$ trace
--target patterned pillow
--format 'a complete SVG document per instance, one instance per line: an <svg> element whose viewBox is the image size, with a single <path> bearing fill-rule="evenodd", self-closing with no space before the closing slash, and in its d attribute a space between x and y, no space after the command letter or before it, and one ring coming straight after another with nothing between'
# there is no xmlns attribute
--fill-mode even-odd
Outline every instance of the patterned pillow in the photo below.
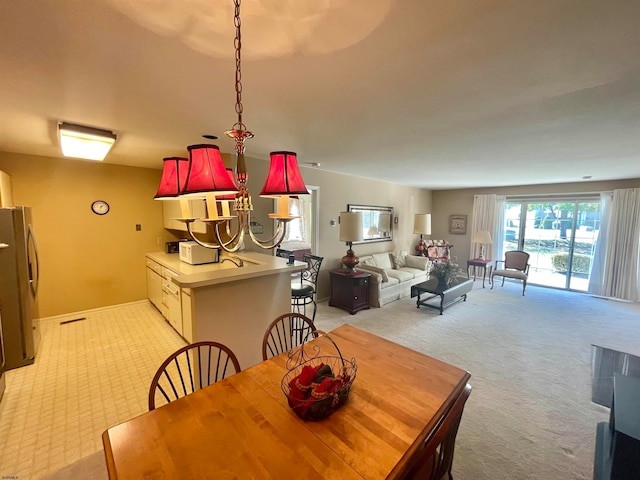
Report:
<svg viewBox="0 0 640 480"><path fill-rule="evenodd" d="M393 256L393 261L396 269L398 269L406 266L406 258L409 252L402 250L399 251L395 252Z"/></svg>
<svg viewBox="0 0 640 480"><path fill-rule="evenodd" d="M366 255L368 256L364 256L360 257L359 262L360 265L369 265L376 266L376 265L372 256L370 255Z"/></svg>

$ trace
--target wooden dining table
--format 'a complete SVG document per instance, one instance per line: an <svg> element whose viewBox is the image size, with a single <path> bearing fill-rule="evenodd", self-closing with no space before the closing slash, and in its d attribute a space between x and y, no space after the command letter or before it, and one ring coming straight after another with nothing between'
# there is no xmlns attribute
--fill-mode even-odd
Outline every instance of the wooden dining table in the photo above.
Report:
<svg viewBox="0 0 640 480"><path fill-rule="evenodd" d="M281 380L288 370L286 353L263 362L196 392L108 429L102 436L109 478L114 479L364 479L404 479L418 452L461 395L470 377L466 371L349 325L343 325L328 333L346 359L356 358L357 374L346 403L326 419L314 422L301 420L290 408L281 387ZM322 336L305 345L307 350L317 345L322 355L338 356L335 348L327 338Z"/></svg>

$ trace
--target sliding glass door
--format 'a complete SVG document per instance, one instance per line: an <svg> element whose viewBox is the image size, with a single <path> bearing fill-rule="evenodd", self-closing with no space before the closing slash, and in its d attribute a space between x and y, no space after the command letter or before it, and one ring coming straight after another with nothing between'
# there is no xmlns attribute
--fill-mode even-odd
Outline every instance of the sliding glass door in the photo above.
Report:
<svg viewBox="0 0 640 480"><path fill-rule="evenodd" d="M504 250L523 250L530 254L529 283L559 288L586 291L588 287L589 277L600 226L600 202L598 198L540 198L525 200L510 200L505 203Z"/></svg>

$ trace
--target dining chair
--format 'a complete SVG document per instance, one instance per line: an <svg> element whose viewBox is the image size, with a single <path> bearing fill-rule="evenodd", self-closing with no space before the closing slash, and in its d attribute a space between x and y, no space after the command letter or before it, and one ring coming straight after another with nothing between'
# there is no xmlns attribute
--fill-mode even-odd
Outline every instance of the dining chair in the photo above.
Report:
<svg viewBox="0 0 640 480"><path fill-rule="evenodd" d="M225 345L211 341L203 341L184 346L169 356L158 369L153 379L149 390L148 405L150 411L156 409L156 399L160 400L164 399L168 403L187 395L241 371L239 363L234 353Z"/></svg>
<svg viewBox="0 0 640 480"><path fill-rule="evenodd" d="M302 344L318 336L314 323L311 319L301 314L292 312L281 315L277 318L268 326L263 339L262 346L262 355L264 361L268 359Z"/></svg>
<svg viewBox="0 0 640 480"><path fill-rule="evenodd" d="M433 431L422 444L420 449L415 455L416 461L410 468L408 474L403 477L414 480L453 480L452 469L455 445L455 441L461 420L465 404L470 395L472 388L468 383L463 391L449 411L445 412Z"/></svg>
<svg viewBox="0 0 640 480"><path fill-rule="evenodd" d="M292 282L291 297L292 312L299 313L307 316L307 306L313 304L313 313L311 318L314 322L317 309L316 297L318 276L323 259L322 257L306 253L303 256L303 261L307 263L308 268L302 271L299 277L299 281Z"/></svg>
<svg viewBox="0 0 640 480"><path fill-rule="evenodd" d="M509 278L521 280L523 285L522 294L524 297L528 277L529 263L528 263L530 255L523 251L507 251L505 254L505 260L496 261L496 269L492 271L490 281L492 290L494 286L494 276L502 276L502 285L503 287L505 278ZM504 269L498 269L497 267L499 263L504 263Z"/></svg>

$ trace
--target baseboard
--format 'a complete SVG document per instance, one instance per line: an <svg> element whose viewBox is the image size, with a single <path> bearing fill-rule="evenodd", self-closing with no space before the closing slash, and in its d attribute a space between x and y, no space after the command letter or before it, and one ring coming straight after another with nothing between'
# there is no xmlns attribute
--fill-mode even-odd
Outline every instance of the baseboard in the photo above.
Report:
<svg viewBox="0 0 640 480"><path fill-rule="evenodd" d="M100 312L116 309L127 306L133 306L131 305L150 303L148 299L114 305L96 308L82 311L74 312L53 316L40 318L38 321L41 325L44 323L53 322L57 322L75 319L76 318L81 317Z"/></svg>

